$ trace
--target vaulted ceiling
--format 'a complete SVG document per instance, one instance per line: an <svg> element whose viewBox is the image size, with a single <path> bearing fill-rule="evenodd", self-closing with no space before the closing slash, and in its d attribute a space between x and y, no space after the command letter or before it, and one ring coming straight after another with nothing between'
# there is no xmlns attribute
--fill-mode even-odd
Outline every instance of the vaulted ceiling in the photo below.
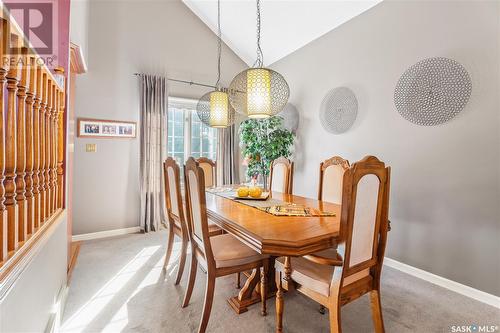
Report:
<svg viewBox="0 0 500 333"><path fill-rule="evenodd" d="M270 65L372 7L383 0L364 0L360 1L352 0L343 1L331 0L314 1L310 0L295 0L286 1L270 0L261 2L261 44L263 52L265 65ZM250 66L254 63L256 56L256 0L221 0L221 17L222 39L234 52ZM210 29L217 33L217 0L182 0Z"/></svg>

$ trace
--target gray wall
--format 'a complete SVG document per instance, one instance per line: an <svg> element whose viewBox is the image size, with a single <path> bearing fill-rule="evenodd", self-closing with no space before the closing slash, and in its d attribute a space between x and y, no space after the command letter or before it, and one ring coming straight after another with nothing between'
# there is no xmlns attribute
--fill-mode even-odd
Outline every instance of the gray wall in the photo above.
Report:
<svg viewBox="0 0 500 333"><path fill-rule="evenodd" d="M166 73L172 77L215 84L216 74L216 36L184 5L177 1L91 1L89 6L88 73L77 77L76 86L76 117L83 117L135 121L139 120L138 105L138 80L133 76L133 72ZM139 206L139 139L84 139L76 138L75 146L73 234L78 234L138 226ZM224 46L223 51L223 83L227 83L246 66L234 53ZM173 83L170 87L170 96L187 97L199 97L208 90ZM97 153L85 153L85 143L97 143Z"/></svg>
<svg viewBox="0 0 500 333"><path fill-rule="evenodd" d="M66 286L67 274L67 224L66 211L53 224L30 251L33 255L25 266L21 263L22 270L12 286L4 293L8 286L0 285L0 332L44 332L50 319L55 313L55 306L62 291Z"/></svg>
<svg viewBox="0 0 500 333"><path fill-rule="evenodd" d="M392 167L391 210L392 230L389 235L387 256L391 258L490 293L500 295L499 256L500 250L499 113L499 2L467 1L431 2L385 1L373 8L274 64L273 68L285 76L291 88L291 101L299 110L301 117L298 135L294 191L299 194L314 197L317 192L319 162L333 155L340 155L353 162L368 154L376 155ZM434 127L421 127L408 122L397 113L393 101L394 88L399 77L409 66L422 59L435 56L451 57L463 64L472 76L473 93L465 110L449 123ZM321 100L327 91L338 86L348 86L356 93L359 104L358 118L351 130L342 135L331 135L321 128L318 115Z"/></svg>

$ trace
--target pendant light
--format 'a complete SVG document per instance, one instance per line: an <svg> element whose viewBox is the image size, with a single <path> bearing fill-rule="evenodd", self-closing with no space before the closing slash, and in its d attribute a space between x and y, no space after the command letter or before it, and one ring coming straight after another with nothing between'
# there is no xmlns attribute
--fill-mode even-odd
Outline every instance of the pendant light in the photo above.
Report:
<svg viewBox="0 0 500 333"><path fill-rule="evenodd" d="M257 59L252 67L238 74L232 81L229 88L229 98L230 102L236 111L250 118L267 118L282 111L287 103L290 93L289 87L282 75L271 69L264 67L264 59L260 44L261 32L261 19L260 0L257 0Z"/></svg>
<svg viewBox="0 0 500 333"><path fill-rule="evenodd" d="M220 0L217 1L218 10L218 37L217 44L218 48L217 69L217 80L215 86L215 90L209 92L203 95L199 100L196 108L199 119L207 126L215 128L225 128L232 125L234 123L235 113L234 109L229 101L228 89L220 86L221 66L221 50L222 46L221 35L220 12Z"/></svg>

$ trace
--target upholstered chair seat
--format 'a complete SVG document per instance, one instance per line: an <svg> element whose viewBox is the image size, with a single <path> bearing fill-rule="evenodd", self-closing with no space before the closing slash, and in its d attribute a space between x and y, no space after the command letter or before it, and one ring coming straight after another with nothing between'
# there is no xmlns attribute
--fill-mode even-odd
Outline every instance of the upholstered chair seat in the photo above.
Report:
<svg viewBox="0 0 500 333"><path fill-rule="evenodd" d="M327 297L330 296L330 287L335 267L327 265L321 265L300 257L296 258L291 258L291 268L292 266L291 278L297 283L305 287L315 291ZM345 277L342 286L344 287L357 281L369 275L369 269L365 269L350 276ZM330 250L322 251L315 254L323 257L332 258L336 258L336 250ZM284 272L285 258L281 257L276 260L275 266L278 271Z"/></svg>
<svg viewBox="0 0 500 333"><path fill-rule="evenodd" d="M208 227L209 236L211 237L217 235L221 235L223 232L223 230L217 225L209 220Z"/></svg>
<svg viewBox="0 0 500 333"><path fill-rule="evenodd" d="M243 265L268 258L270 256L260 254L248 247L233 236L228 234L212 237L210 239L215 260L217 268L230 267Z"/></svg>

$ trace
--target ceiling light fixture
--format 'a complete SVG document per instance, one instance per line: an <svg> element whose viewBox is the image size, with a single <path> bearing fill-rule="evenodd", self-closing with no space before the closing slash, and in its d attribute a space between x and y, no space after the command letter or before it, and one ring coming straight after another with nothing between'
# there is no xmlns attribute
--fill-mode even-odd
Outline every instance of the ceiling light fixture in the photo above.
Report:
<svg viewBox="0 0 500 333"><path fill-rule="evenodd" d="M203 95L199 100L196 107L198 116L199 118L204 124L214 128L225 128L232 125L234 123L235 113L234 109L229 102L228 89L221 87L220 83L221 69L221 52L222 46L221 35L220 12L220 0L217 1L218 10L218 37L217 44L218 48L217 69L217 80L215 86L215 90L209 92Z"/></svg>
<svg viewBox="0 0 500 333"><path fill-rule="evenodd" d="M267 118L282 111L288 100L290 93L289 87L283 76L275 71L264 67L264 58L260 43L261 35L261 17L260 0L257 0L257 58L252 67L238 74L232 81L229 88L229 98L230 102L236 111L251 118Z"/></svg>

